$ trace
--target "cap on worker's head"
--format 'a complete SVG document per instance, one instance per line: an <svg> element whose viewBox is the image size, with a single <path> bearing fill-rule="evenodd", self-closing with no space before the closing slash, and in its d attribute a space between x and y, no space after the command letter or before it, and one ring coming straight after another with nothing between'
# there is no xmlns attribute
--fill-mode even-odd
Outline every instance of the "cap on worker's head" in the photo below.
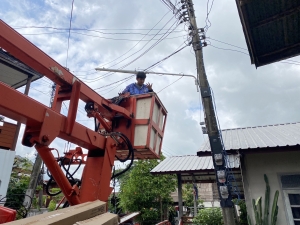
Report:
<svg viewBox="0 0 300 225"><path fill-rule="evenodd" d="M146 77L146 73L144 72L139 72L136 74L136 78L140 78L145 79Z"/></svg>

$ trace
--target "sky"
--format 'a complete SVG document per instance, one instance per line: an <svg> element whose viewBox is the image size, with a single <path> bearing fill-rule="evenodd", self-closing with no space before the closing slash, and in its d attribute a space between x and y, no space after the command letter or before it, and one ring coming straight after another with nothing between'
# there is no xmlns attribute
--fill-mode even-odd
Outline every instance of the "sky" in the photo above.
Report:
<svg viewBox="0 0 300 225"><path fill-rule="evenodd" d="M188 43L188 30L184 23L177 25L178 21L162 1L156 0L114 0L100 1L94 0L74 1L70 34L69 33L72 0L21 0L15 1L1 0L0 18L63 66L67 67L75 75L105 98L114 97L135 79L125 80L131 74L97 72L93 69L100 67L134 70L143 70L171 54ZM221 129L235 128L299 122L300 94L300 56L291 59L257 68L251 64L235 0L198 1L194 0L194 5L198 28L210 25L206 33L208 46L203 48L204 61L209 83L213 90ZM166 157L181 155L195 155L206 138L199 123L204 120L203 110L193 78L152 75L148 74L146 81L151 83L168 112L167 122L162 150ZM197 76L195 56L191 46L188 46L152 69L156 72L189 74ZM33 83L29 96L47 105L50 101L51 81L44 78ZM34 158L35 149L21 146L22 132L16 149L18 155ZM84 105L81 101L76 121L93 128L93 124L84 113ZM51 144L62 152L66 147L66 141L56 140ZM65 103L62 113L67 114L68 103ZM180 1L172 0L177 7L181 7ZM207 11L210 11L207 21ZM24 91L23 87L18 91Z"/></svg>

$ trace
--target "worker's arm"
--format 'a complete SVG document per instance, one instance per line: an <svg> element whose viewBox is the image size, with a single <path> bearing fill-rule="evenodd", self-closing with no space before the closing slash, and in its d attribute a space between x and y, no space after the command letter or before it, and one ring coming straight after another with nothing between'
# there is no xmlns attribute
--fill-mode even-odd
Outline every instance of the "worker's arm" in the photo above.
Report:
<svg viewBox="0 0 300 225"><path fill-rule="evenodd" d="M123 91L122 94L124 94L130 92L130 86L132 85L128 85Z"/></svg>

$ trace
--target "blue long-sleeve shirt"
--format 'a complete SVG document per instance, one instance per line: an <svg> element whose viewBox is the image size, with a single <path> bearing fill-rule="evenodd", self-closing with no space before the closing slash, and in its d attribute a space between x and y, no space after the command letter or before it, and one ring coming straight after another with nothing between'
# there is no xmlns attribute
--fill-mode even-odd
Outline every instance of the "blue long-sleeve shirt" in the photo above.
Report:
<svg viewBox="0 0 300 225"><path fill-rule="evenodd" d="M140 87L135 83L133 83L129 85L124 89L125 90L121 93L125 93L130 92L130 95L144 94L150 92L152 92L152 90L149 91L148 87L145 85L144 84Z"/></svg>

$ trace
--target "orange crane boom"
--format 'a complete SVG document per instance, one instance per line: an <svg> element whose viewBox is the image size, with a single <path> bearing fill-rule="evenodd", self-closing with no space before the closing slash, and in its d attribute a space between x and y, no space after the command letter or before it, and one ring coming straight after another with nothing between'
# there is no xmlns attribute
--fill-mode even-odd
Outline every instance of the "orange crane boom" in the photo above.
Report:
<svg viewBox="0 0 300 225"><path fill-rule="evenodd" d="M52 109L0 82L0 114L26 124L22 144L29 147L35 147L53 177L62 191L69 204L74 205L95 200L107 201L112 189L110 183L115 157L119 159L123 156L127 159L159 158L165 126L167 112L158 98L155 94L147 94L140 96L123 96L123 103L115 104L110 100L105 99L76 77L70 72L30 42L0 19L0 47L33 69L56 83L56 91ZM71 184L58 163L58 159L54 157L49 146L57 137L77 145L88 150L85 158L80 160L85 166L80 183ZM85 108L88 117L94 117L101 125L95 131L80 124L75 121L78 108L79 98L87 104ZM67 116L61 115L62 102L70 100L69 108ZM71 154L67 153L67 159L72 159L73 155L79 156L83 153L78 150Z"/></svg>

